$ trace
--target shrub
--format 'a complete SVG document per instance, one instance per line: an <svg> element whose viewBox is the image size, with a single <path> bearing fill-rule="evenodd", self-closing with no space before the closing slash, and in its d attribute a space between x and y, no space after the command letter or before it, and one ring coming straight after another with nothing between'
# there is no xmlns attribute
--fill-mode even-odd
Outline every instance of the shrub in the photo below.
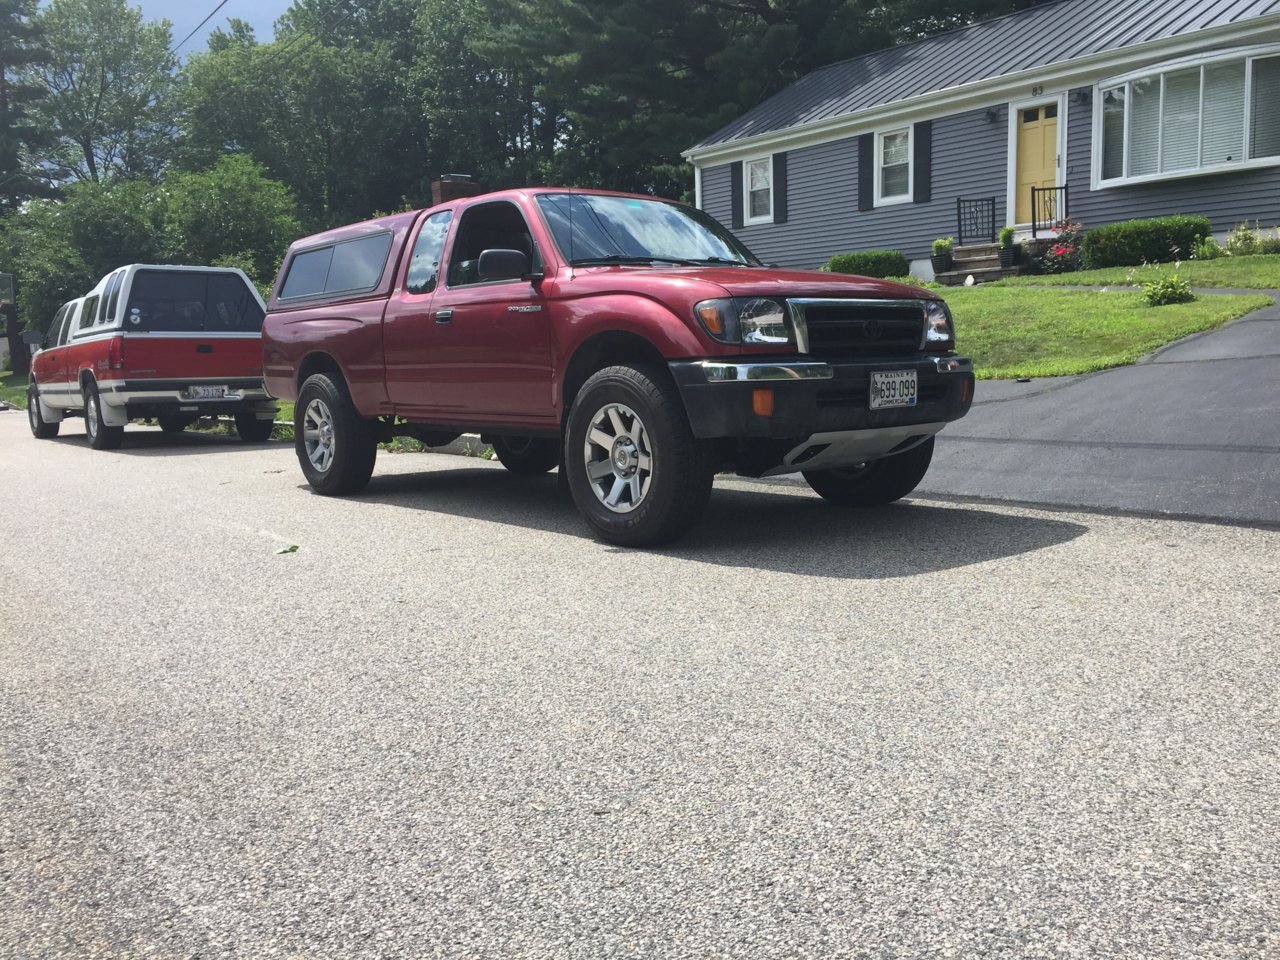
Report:
<svg viewBox="0 0 1280 960"><path fill-rule="evenodd" d="M839 254L832 257L825 267L829 271L838 273L855 274L871 277L881 278L907 275L910 271L910 263L900 251L882 250L868 250L852 253Z"/></svg>
<svg viewBox="0 0 1280 960"><path fill-rule="evenodd" d="M1155 279L1142 284L1142 300L1151 307L1180 303L1190 302L1196 299L1186 278L1182 277L1175 268L1172 272L1158 275Z"/></svg>
<svg viewBox="0 0 1280 960"><path fill-rule="evenodd" d="M998 233L998 243L1000 247L1006 248L1014 246L1014 239L1016 232L1014 226L1003 226Z"/></svg>
<svg viewBox="0 0 1280 960"><path fill-rule="evenodd" d="M1193 247L1192 258L1198 260L1212 260L1224 256L1226 252L1211 235L1197 240Z"/></svg>
<svg viewBox="0 0 1280 960"><path fill-rule="evenodd" d="M954 242L954 237L936 238L932 244L932 254L936 256L952 255Z"/></svg>
<svg viewBox="0 0 1280 960"><path fill-rule="evenodd" d="M1258 253L1262 254L1271 255L1280 254L1280 230L1274 235L1264 236L1259 239L1259 246Z"/></svg>
<svg viewBox="0 0 1280 960"><path fill-rule="evenodd" d="M1048 274L1055 274L1079 270L1081 265L1080 247L1081 243L1081 224L1068 218L1054 224L1057 235L1037 261L1039 271Z"/></svg>
<svg viewBox="0 0 1280 960"><path fill-rule="evenodd" d="M1234 256L1244 256L1259 253L1260 239L1254 229L1251 228L1246 220L1238 225L1227 235L1225 246L1228 254Z"/></svg>
<svg viewBox="0 0 1280 960"><path fill-rule="evenodd" d="M1166 262L1187 256L1200 238L1211 235L1213 225L1206 216L1174 215L1165 217L1120 222L1091 229L1084 238L1081 251L1085 267L1092 268L1119 266L1134 266L1150 262Z"/></svg>

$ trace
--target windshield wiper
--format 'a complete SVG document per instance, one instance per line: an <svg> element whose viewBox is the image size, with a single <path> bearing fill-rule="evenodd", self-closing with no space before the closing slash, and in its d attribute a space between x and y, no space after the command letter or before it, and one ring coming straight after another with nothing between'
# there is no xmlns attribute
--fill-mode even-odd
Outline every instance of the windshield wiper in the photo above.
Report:
<svg viewBox="0 0 1280 960"><path fill-rule="evenodd" d="M751 265L748 261L722 258L713 256L714 257L704 258L695 262L701 265L717 265L740 266L746 267Z"/></svg>
<svg viewBox="0 0 1280 960"><path fill-rule="evenodd" d="M570 266L596 266L619 265L651 265L655 263L668 263L685 266L692 266L701 265L702 261L692 260L677 257L657 256L640 256L608 255L606 256L574 259L570 261Z"/></svg>

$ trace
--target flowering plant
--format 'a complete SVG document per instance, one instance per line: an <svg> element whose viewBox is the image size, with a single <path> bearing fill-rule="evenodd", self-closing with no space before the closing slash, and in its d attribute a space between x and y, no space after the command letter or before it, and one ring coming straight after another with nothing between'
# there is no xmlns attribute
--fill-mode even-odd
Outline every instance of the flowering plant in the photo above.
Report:
<svg viewBox="0 0 1280 960"><path fill-rule="evenodd" d="M1080 247L1083 229L1079 222L1065 217L1054 224L1056 235L1054 240L1040 257L1039 261L1042 272L1051 274L1075 271L1081 268Z"/></svg>

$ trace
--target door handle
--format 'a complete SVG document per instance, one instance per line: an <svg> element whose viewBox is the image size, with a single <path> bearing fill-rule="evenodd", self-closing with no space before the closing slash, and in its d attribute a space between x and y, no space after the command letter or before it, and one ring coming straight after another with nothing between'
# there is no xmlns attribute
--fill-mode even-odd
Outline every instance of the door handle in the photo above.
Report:
<svg viewBox="0 0 1280 960"><path fill-rule="evenodd" d="M447 323L451 321L453 316L453 311L450 309L438 310L434 315L436 323Z"/></svg>

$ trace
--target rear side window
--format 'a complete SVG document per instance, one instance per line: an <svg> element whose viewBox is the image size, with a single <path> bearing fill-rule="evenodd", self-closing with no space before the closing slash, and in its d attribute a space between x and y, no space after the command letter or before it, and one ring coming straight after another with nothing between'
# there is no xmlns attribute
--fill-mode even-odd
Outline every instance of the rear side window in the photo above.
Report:
<svg viewBox="0 0 1280 960"><path fill-rule="evenodd" d="M429 217L423 225L415 245L408 271L406 286L408 292L415 294L428 293L435 289L438 280L439 266L449 223L452 217L452 211L445 211Z"/></svg>
<svg viewBox="0 0 1280 960"><path fill-rule="evenodd" d="M339 293L355 293L371 290L376 287L385 267L392 240L391 233L385 232L299 253L293 259L281 290L280 299L285 300Z"/></svg>
<svg viewBox="0 0 1280 960"><path fill-rule="evenodd" d="M246 281L236 274L145 270L135 274L127 303L125 327L132 332L260 333L264 314Z"/></svg>
<svg viewBox="0 0 1280 960"><path fill-rule="evenodd" d="M91 326L94 322L94 317L99 301L99 297L90 297L84 301L80 314L80 319L75 330L78 332L84 330Z"/></svg>
<svg viewBox="0 0 1280 960"><path fill-rule="evenodd" d="M104 298L104 308L102 318L103 322L110 322L116 320L120 288L124 277L124 271L115 274L112 278Z"/></svg>

